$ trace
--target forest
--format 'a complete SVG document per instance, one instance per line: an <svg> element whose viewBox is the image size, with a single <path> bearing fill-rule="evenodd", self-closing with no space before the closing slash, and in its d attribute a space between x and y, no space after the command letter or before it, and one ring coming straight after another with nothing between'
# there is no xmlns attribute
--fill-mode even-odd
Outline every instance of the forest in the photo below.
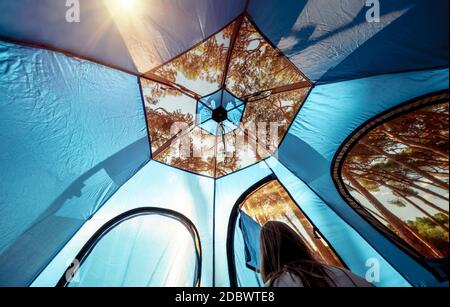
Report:
<svg viewBox="0 0 450 307"><path fill-rule="evenodd" d="M310 250L317 260L323 263L343 267L344 265L339 258L324 239L320 235L305 215L291 198L282 185L277 180L273 180L260 187L247 197L239 207L244 212L260 225L264 225L267 221L279 221L287 224L300 235L308 246Z"/></svg>
<svg viewBox="0 0 450 307"><path fill-rule="evenodd" d="M371 131L361 139L357 143L350 151L342 167L342 177L350 192L363 206L367 211L388 227L423 256L427 258L448 258L449 238L449 113L449 102L424 107L410 112L387 122Z"/></svg>
<svg viewBox="0 0 450 307"><path fill-rule="evenodd" d="M217 178L233 172L260 161L274 153L308 94L312 83L282 54L263 37L249 19L242 17L235 21L213 36L167 63L148 71L141 80L145 100L148 129L152 144L153 159L190 171ZM219 89L226 89L246 104L242 120L236 129L213 138L196 125L196 103L203 97L210 95ZM179 144L190 144L190 155L180 155ZM190 127L174 131L173 126L181 122ZM276 136L272 133L276 125Z"/></svg>

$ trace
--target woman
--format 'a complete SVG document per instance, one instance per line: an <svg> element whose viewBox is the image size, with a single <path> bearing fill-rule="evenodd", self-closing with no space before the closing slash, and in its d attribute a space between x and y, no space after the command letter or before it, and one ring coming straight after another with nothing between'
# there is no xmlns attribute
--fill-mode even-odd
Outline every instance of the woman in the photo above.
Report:
<svg viewBox="0 0 450 307"><path fill-rule="evenodd" d="M269 286L276 287L371 287L372 285L362 278L344 269L320 263L312 255L307 245L299 235L287 225L281 222L270 221L262 227L260 238L261 246L261 272L263 281Z"/></svg>

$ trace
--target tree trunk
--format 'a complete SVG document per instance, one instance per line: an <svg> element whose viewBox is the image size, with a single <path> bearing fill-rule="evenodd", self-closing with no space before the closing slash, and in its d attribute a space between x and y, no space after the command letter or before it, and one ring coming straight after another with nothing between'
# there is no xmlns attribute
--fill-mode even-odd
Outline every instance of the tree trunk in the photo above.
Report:
<svg viewBox="0 0 450 307"><path fill-rule="evenodd" d="M292 228L293 227L296 232L301 236L302 236L302 234L300 230L291 219L284 210L281 215L281 216L285 218L285 219L289 224L289 226L290 224ZM309 246L310 249L313 249L311 248L313 247ZM303 223L302 224L303 226Z"/></svg>
<svg viewBox="0 0 450 307"><path fill-rule="evenodd" d="M450 201L448 200L450 199L438 193L431 190L418 185L413 182L404 178L407 178L405 177L398 176L387 172L386 173L382 173L371 170L366 172L368 173L366 174L374 174L389 180L393 180L399 182L403 184L406 184L417 189L434 196L438 198L440 198L446 201ZM365 171L367 170L363 170L361 171Z"/></svg>
<svg viewBox="0 0 450 307"><path fill-rule="evenodd" d="M420 200L435 210L449 217L449 213L444 209L443 209L429 201L424 198L420 196L415 194L409 193L406 191L389 184L383 181L381 181L368 177L362 177L366 180L368 180L380 185L384 186L389 189L395 191L400 194L405 194L405 193L412 197L416 198Z"/></svg>
<svg viewBox="0 0 450 307"><path fill-rule="evenodd" d="M342 264L335 254L332 251L329 247L325 245L322 239L316 239L314 235L314 228L308 219L303 214L300 210L294 210L294 214L306 230L310 235L314 242L322 259L328 264L331 265L342 266Z"/></svg>
<svg viewBox="0 0 450 307"><path fill-rule="evenodd" d="M443 152L440 148L433 146L420 143L411 140L407 140L399 136L395 135L391 133L387 130L383 128L383 133L384 131L385 135L399 143L406 145L413 148L421 149L427 151L432 152L448 161L449 159L449 155L445 152Z"/></svg>
<svg viewBox="0 0 450 307"><path fill-rule="evenodd" d="M399 165L417 173L418 174L431 181L435 183L441 187L445 189L449 189L449 185L443 181L440 180L424 171L419 168L409 165L407 163L397 160L395 156L387 153L384 151L372 145L370 145L364 142L360 141L360 145L361 144L365 146L371 150L381 155L385 156L392 161Z"/></svg>
<svg viewBox="0 0 450 307"><path fill-rule="evenodd" d="M411 229L400 219L396 215L391 212L376 198L367 190L350 174L344 170L343 173L344 177L348 180L353 187L357 191L363 196L382 214L393 228L400 233L402 238L409 244L414 247L423 255L429 258L441 258L444 256L442 254L422 238L416 232Z"/></svg>
<svg viewBox="0 0 450 307"><path fill-rule="evenodd" d="M401 198L403 199L420 211L424 214L436 224L448 232L449 231L449 227L440 221L435 218L437 217L435 217L408 198L407 199L406 195L400 194Z"/></svg>
<svg viewBox="0 0 450 307"><path fill-rule="evenodd" d="M188 129L184 130L180 130L179 132L174 135L157 149L152 155L153 157L153 159L155 159L164 151L169 147L175 142L177 141L188 134L189 133L197 126L195 125L191 125Z"/></svg>
<svg viewBox="0 0 450 307"><path fill-rule="evenodd" d="M448 217L449 216L449 212L444 209L443 209L429 201L422 197L418 195L412 195L413 197L418 199L422 201L422 202L426 204L437 211L440 212Z"/></svg>

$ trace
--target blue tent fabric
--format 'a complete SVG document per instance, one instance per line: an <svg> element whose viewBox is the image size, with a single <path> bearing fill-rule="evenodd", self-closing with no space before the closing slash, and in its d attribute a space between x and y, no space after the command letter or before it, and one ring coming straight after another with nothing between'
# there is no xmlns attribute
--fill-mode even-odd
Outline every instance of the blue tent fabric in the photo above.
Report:
<svg viewBox="0 0 450 307"><path fill-rule="evenodd" d="M139 88L136 78L108 68L48 51L24 47L0 41L0 179L0 234L0 285L28 285L84 222L91 217L116 190L149 160L149 145Z"/></svg>
<svg viewBox="0 0 450 307"><path fill-rule="evenodd" d="M334 158L343 142L365 122L392 108L423 95L448 89L449 80L448 61L448 0L380 0L380 22L368 22L365 17L369 8L362 0L284 0L282 4L275 0L163 0L141 1L140 18L124 21L113 16L105 0L80 0L81 23L68 23L64 17L68 8L63 0L18 0L0 2L0 286L54 286L67 266L67 259L72 259L101 225L123 212L142 206L160 207L180 212L192 221L199 231L203 257L201 286L230 286L227 252L228 227L237 202L248 189L268 176L276 177L289 192L297 204L350 268L364 277L367 259L377 259L384 275L376 286L428 286L443 285L426 269L378 231L349 206L336 189L331 173ZM274 156L216 180L184 171L152 160L143 100L138 78L157 66L178 56L225 27L244 13L255 23L261 33L296 65L314 85ZM234 227L238 285L261 286L261 279L246 264L257 266L257 225L242 212L239 227ZM163 272L151 282L162 284L166 282ZM135 22L135 32L129 32L128 22Z"/></svg>
<svg viewBox="0 0 450 307"><path fill-rule="evenodd" d="M155 214L151 215L134 217L123 222L111 230L100 239L80 267L78 273L68 287L100 287L104 286L119 287L126 287L146 285L152 287L161 286L162 282L166 280L167 286L192 287L195 281L196 272L198 268L195 245L192 235L180 221L167 216Z"/></svg>
<svg viewBox="0 0 450 307"><path fill-rule="evenodd" d="M278 155L279 161L318 195L341 217L353 227L385 257L391 263L414 284L416 282L420 283L424 281L432 282L433 278L416 263L407 257L385 238L359 216L342 198L336 188L331 177L332 161L340 146L351 133L366 121L387 110L418 96L448 88L448 69L387 75L354 80L315 87L293 124L279 150ZM318 157L322 164L313 176L308 172L304 173L311 161L315 161ZM303 148L307 146L309 150L303 152L307 155L299 155L297 148ZM384 95L379 95L381 88ZM422 271L423 275L418 272Z"/></svg>
<svg viewBox="0 0 450 307"><path fill-rule="evenodd" d="M103 22L109 19L108 12L101 1L80 1L80 16L84 17L81 23L68 23L65 18L68 8L65 1L41 0L38 6L34 0L24 0L20 1L0 1L0 37L33 43L73 53L77 55L97 60L110 65L117 66L130 71L137 71L123 40L118 30L110 23ZM92 29L104 29L99 37ZM87 18L86 14L93 18ZM86 45L92 42L90 46Z"/></svg>
<svg viewBox="0 0 450 307"><path fill-rule="evenodd" d="M215 286L230 286L230 278L228 270L227 250L226 244L227 240L229 223L234 208L242 194L254 185L268 176L274 175L272 171L263 160L259 163L226 176L218 179L215 185L215 207L214 205L215 214L214 218L215 222L214 228L215 238ZM257 286L257 282L252 271L246 267L244 251L245 246L243 241L235 240L241 252L237 254L243 262L237 265L237 270L241 270L237 275L245 275L247 280L252 280L252 285ZM236 232L241 233L237 226Z"/></svg>
<svg viewBox="0 0 450 307"><path fill-rule="evenodd" d="M262 31L282 51L313 81L325 83L372 75L448 66L448 0L388 0L380 1L380 22L367 23L365 18L368 8L363 1L355 0L333 1L287 0L281 5L275 0L250 0L248 12ZM74 24L65 22L65 1L42 0L36 7L33 0L15 1L1 1L0 6L0 36L20 40L33 42L60 49L135 73L139 73L120 31L111 19L102 1L80 0L82 22ZM208 0L175 0L169 1L157 0L148 5L146 18L153 20L149 27L158 26L154 29L162 40L156 43L161 62L167 61L224 27L242 12L245 6L245 0L212 1ZM99 29L96 33L90 29Z"/></svg>
<svg viewBox="0 0 450 307"><path fill-rule="evenodd" d="M383 278L373 282L376 286L383 287L405 287L410 286L410 281L400 274L397 269L385 259L385 254L379 252L365 240L361 236L354 228L332 210L318 195L281 163L273 159L269 159L268 163L277 177L293 198L296 203L334 249L348 267L356 274L364 278L368 270L367 261L371 259L376 260L382 273ZM418 272L423 273L427 279L427 282L434 282L433 276L429 273L417 266ZM386 238L384 244L388 244Z"/></svg>
<svg viewBox="0 0 450 307"><path fill-rule="evenodd" d="M235 229L234 242L234 246L235 262L237 285L241 287L260 287L264 285L260 274L256 272L252 269L248 267L247 263L246 252L246 244L251 244L251 242L245 242L243 235L243 233L239 227L236 227Z"/></svg>
<svg viewBox="0 0 450 307"><path fill-rule="evenodd" d="M152 207L172 210L181 213L195 225L199 233L202 252L202 271L201 286L209 287L213 285L213 217L214 183L213 179L179 170L155 161L150 161L141 170L122 186L74 236L55 258L49 266L34 282L32 286L53 286L61 277L62 272L67 268L67 259L73 259L84 244L102 225L121 214L136 208L147 207ZM152 281L164 286L166 281L164 274L158 274L157 278ZM177 248L168 252L167 257L174 257L173 252L177 253ZM122 263L126 265L126 259L122 259Z"/></svg>
<svg viewBox="0 0 450 307"><path fill-rule="evenodd" d="M370 7L365 7L365 1L353 0L330 1L326 0L285 0L281 6L277 0L266 0L262 6L261 1L253 0L250 4L249 11L255 21L268 38L286 54L310 79L319 83L327 83L370 76L372 75L448 66L448 41L449 21L448 16L449 2L445 0L384 0L380 1L380 22L366 23L366 14Z"/></svg>
<svg viewBox="0 0 450 307"><path fill-rule="evenodd" d="M256 271L260 270L260 256L259 258L260 244L259 235L261 230L261 226L257 223L244 212L241 211L239 215L239 226L242 232L245 244L245 257L247 266L252 269Z"/></svg>
<svg viewBox="0 0 450 307"><path fill-rule="evenodd" d="M329 173L330 165L320 167L321 172L310 170L308 164L312 161L326 162L330 164L339 147L351 133L366 121L395 106L420 96L448 88L448 69L435 70L387 75L359 79L317 86L313 89L293 123L284 141L281 145L278 154L279 158L287 166L303 170L297 174L308 183L320 176ZM305 154L302 159L296 159L297 155L293 148L300 148ZM309 170L304 176L303 169Z"/></svg>
<svg viewBox="0 0 450 307"><path fill-rule="evenodd" d="M68 23L65 18L67 9L65 0L40 0L38 6L34 0L22 0L18 1L0 1L0 36L12 39L34 43L65 51L134 73L146 73L140 70L135 64L122 34L115 23L111 18L103 0L80 0L80 23ZM239 15L244 7L244 0L213 1L205 0L178 0L172 1L158 0L142 1L145 6L141 11L145 13L141 26L153 31L159 36L157 41L149 33L144 38L156 45L161 63L167 61L190 48L195 44L215 33Z"/></svg>

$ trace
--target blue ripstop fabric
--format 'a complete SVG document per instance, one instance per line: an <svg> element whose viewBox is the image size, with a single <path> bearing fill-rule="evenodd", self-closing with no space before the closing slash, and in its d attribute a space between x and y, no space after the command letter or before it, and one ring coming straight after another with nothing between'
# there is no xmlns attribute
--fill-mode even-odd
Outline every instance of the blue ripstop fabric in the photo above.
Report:
<svg viewBox="0 0 450 307"><path fill-rule="evenodd" d="M256 271L260 270L260 238L261 226L250 217L244 212L240 210L239 227L242 232L245 244L245 257L247 266L252 269Z"/></svg>
<svg viewBox="0 0 450 307"><path fill-rule="evenodd" d="M367 22L366 15L372 16L373 5L365 6L376 1L342 0L338 1L320 0L285 0L281 6L277 0L259 1L252 0L248 11L264 34L282 51L312 80L318 83L327 83L382 74L440 67L448 67L449 2L445 0L432 0L428 1L416 0L379 0L380 18L379 22Z"/></svg>
<svg viewBox="0 0 450 307"><path fill-rule="evenodd" d="M44 45L60 49L135 73L146 73L139 70L132 56L131 46L127 45L127 40L130 35L127 28L122 29L111 16L103 0L78 0L80 11L80 23L69 23L66 19L66 13L70 6L66 6L66 1L40 0L38 4L33 0L0 1L0 36ZM209 0L154 0L141 2L139 12L131 12L139 15L134 24L137 28L148 35L139 36L140 44L145 43L151 44L153 50L149 56L156 56L162 64L167 61L187 50L197 43L209 37L237 17L244 9L244 0L213 1ZM121 10L120 14L127 14L126 10Z"/></svg>
<svg viewBox="0 0 450 307"><path fill-rule="evenodd" d="M54 52L24 47L4 42L0 42L0 187L0 286L27 286L81 226L88 219L102 206L115 191L149 160L149 146L141 97L137 78L93 63L68 57Z"/></svg>
<svg viewBox="0 0 450 307"><path fill-rule="evenodd" d="M349 135L365 122L383 112L409 100L433 92L448 89L448 69L441 69L379 76L317 86L312 91L292 125L278 152L279 161L316 193L321 199L350 225L358 231L384 257L413 284L432 284L436 281L427 271L395 246L366 222L343 200L336 188L331 176L331 172L333 159L339 148Z"/></svg>

